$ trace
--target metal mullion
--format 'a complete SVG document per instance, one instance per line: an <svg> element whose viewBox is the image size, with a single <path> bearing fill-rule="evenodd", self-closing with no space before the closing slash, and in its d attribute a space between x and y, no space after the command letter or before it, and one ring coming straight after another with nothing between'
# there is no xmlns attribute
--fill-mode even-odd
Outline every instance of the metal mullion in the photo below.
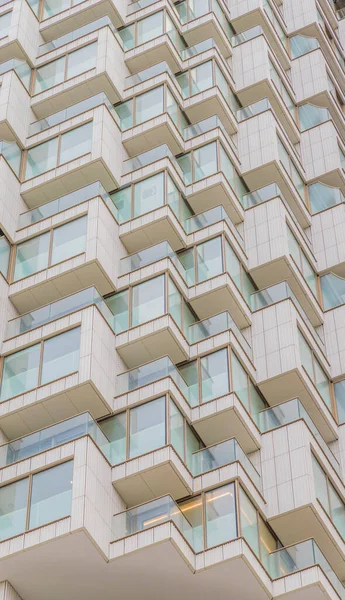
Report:
<svg viewBox="0 0 345 600"><path fill-rule="evenodd" d="M65 58L64 73L64 81L63 79L64 83L67 79L67 75L68 61L69 53L66 53L64 57Z"/></svg>
<svg viewBox="0 0 345 600"><path fill-rule="evenodd" d="M234 482L235 499L234 497L235 502L236 520L237 530L237 537L242 537L242 530L240 518L240 488L237 478Z"/></svg>
<svg viewBox="0 0 345 600"><path fill-rule="evenodd" d="M165 445L170 444L171 446L171 440L170 421L170 402L171 400L169 394L166 394L165 397Z"/></svg>
<svg viewBox="0 0 345 600"><path fill-rule="evenodd" d="M37 385L40 386L41 384L41 379L43 366L43 362L44 344L44 340L41 340L40 345L41 343L39 362L38 377L38 381Z"/></svg>
<svg viewBox="0 0 345 600"><path fill-rule="evenodd" d="M163 114L167 113L167 87L165 81L163 84Z"/></svg>
<svg viewBox="0 0 345 600"><path fill-rule="evenodd" d="M164 175L164 205L167 205L168 207L168 175L166 170L165 169L163 173Z"/></svg>
<svg viewBox="0 0 345 600"><path fill-rule="evenodd" d="M215 87L217 85L216 72L216 64L214 59L212 57L211 61L212 65L212 87Z"/></svg>
<svg viewBox="0 0 345 600"><path fill-rule="evenodd" d="M26 517L25 528L25 532L29 530L30 515L31 507L32 486L33 475L29 473L28 497L27 498L27 508Z"/></svg>
<svg viewBox="0 0 345 600"><path fill-rule="evenodd" d="M225 273L227 272L226 256L225 251L225 240L224 235L221 234L221 242L222 260L222 272Z"/></svg>
<svg viewBox="0 0 345 600"><path fill-rule="evenodd" d="M51 265L52 253L53 247L53 243L54 229L50 229L49 232L50 236L48 252L48 262L47 267L48 269Z"/></svg>
<svg viewBox="0 0 345 600"><path fill-rule="evenodd" d="M136 120L137 122L136 115L136 96L133 96L132 101L132 128L136 126Z"/></svg>
<svg viewBox="0 0 345 600"><path fill-rule="evenodd" d="M229 346L226 347L227 353L228 373L228 378L230 393L234 393L233 379L232 370L232 352Z"/></svg>
<svg viewBox="0 0 345 600"><path fill-rule="evenodd" d="M198 403L199 405L202 404L202 393L201 374L201 358L199 357L197 357L196 362L197 369L198 387Z"/></svg>
<svg viewBox="0 0 345 600"><path fill-rule="evenodd" d="M60 159L61 143L61 139L63 134L60 134L58 137L57 153L56 168L59 166L60 166ZM53 137L52 139L54 139Z"/></svg>
<svg viewBox="0 0 345 600"><path fill-rule="evenodd" d="M130 452L130 410L132 409L127 409L126 412L126 446L125 450L126 454L125 461L129 460Z"/></svg>
<svg viewBox="0 0 345 600"><path fill-rule="evenodd" d="M217 172L221 172L221 165L220 148L220 144L218 140L216 140L216 147L217 165Z"/></svg>
<svg viewBox="0 0 345 600"><path fill-rule="evenodd" d="M134 286L129 286L128 291L128 328L129 330L132 326L132 309L133 293L132 291Z"/></svg>
<svg viewBox="0 0 345 600"><path fill-rule="evenodd" d="M163 314L169 315L169 308L168 289L168 274L166 271L164 274L164 291L165 297L164 301L165 309L165 313Z"/></svg>
<svg viewBox="0 0 345 600"><path fill-rule="evenodd" d="M207 542L206 525L207 521L206 520L206 498L207 494L204 492L202 492L200 497L201 497L202 517L202 524L203 536L204 550L208 549L207 548Z"/></svg>
<svg viewBox="0 0 345 600"><path fill-rule="evenodd" d="M11 244L10 257L8 267L7 278L6 278L9 283L13 282L13 280L15 265L16 260L17 248L19 244Z"/></svg>
<svg viewBox="0 0 345 600"><path fill-rule="evenodd" d="M198 277L199 273L198 273L197 254L197 245L194 245L193 248L193 260L194 278L194 285L196 285L199 281L198 282Z"/></svg>
<svg viewBox="0 0 345 600"><path fill-rule="evenodd" d="M183 430L184 440L183 439L184 445L184 461L187 466L187 423L186 419L182 414L183 418L184 426Z"/></svg>

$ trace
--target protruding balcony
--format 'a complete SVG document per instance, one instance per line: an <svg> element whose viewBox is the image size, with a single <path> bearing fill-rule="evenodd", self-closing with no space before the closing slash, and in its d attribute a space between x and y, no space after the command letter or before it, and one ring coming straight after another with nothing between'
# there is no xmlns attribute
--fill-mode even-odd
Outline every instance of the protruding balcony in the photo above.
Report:
<svg viewBox="0 0 345 600"><path fill-rule="evenodd" d="M231 38L233 30L230 24L230 14L227 4L222 0L205 0L202 2L195 3L190 0L185 0L175 6L179 14L182 25L182 33L189 46L200 43L206 39L211 35L226 58L231 57Z"/></svg>

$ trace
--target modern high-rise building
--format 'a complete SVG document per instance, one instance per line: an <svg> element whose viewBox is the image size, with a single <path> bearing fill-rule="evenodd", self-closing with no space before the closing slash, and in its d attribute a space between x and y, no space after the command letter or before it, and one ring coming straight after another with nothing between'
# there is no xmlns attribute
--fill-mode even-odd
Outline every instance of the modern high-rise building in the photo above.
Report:
<svg viewBox="0 0 345 600"><path fill-rule="evenodd" d="M345 0L72 0L0 0L0 600L345 600Z"/></svg>

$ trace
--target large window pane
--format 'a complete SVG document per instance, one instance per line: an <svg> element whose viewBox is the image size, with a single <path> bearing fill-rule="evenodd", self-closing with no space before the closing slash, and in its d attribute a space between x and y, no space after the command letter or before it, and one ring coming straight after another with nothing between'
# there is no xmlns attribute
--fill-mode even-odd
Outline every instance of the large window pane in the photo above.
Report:
<svg viewBox="0 0 345 600"><path fill-rule="evenodd" d="M48 267L48 257L50 236L49 232L39 236L38 236L20 244L17 247L15 264L13 280L16 281L44 269Z"/></svg>
<svg viewBox="0 0 345 600"><path fill-rule="evenodd" d="M49 63L37 69L36 73L36 77L34 93L36 94L41 92L54 86L64 81L64 76L66 56L62 57Z"/></svg>
<svg viewBox="0 0 345 600"><path fill-rule="evenodd" d="M237 537L236 512L235 487L234 484L231 484L211 491L206 494L206 531L207 547L215 546L233 539Z"/></svg>
<svg viewBox="0 0 345 600"><path fill-rule="evenodd" d="M170 414L169 416L170 438L170 442L182 459L184 460L184 419L182 415L172 400L169 400L169 410Z"/></svg>
<svg viewBox="0 0 345 600"><path fill-rule="evenodd" d="M191 95L196 94L209 88L213 85L213 80L212 61L208 61L190 70L191 86Z"/></svg>
<svg viewBox="0 0 345 600"><path fill-rule="evenodd" d="M126 459L126 413L124 412L98 423L100 427L110 442L110 456L111 464L115 465L125 461Z"/></svg>
<svg viewBox="0 0 345 600"><path fill-rule="evenodd" d="M53 233L53 239L51 265L61 262L79 254L85 252L87 223L87 217L84 216L55 229Z"/></svg>
<svg viewBox="0 0 345 600"><path fill-rule="evenodd" d="M57 137L50 140L28 150L26 162L25 179L29 179L55 168L57 164L58 138Z"/></svg>
<svg viewBox="0 0 345 600"><path fill-rule="evenodd" d="M160 276L133 287L132 300L132 327L148 321L165 314L165 292L164 287L165 279L164 275Z"/></svg>
<svg viewBox="0 0 345 600"><path fill-rule="evenodd" d="M59 160L59 164L64 164L74 159L85 155L91 152L92 142L92 127L93 123L91 122L72 130L66 133L61 136L61 143Z"/></svg>
<svg viewBox="0 0 345 600"><path fill-rule="evenodd" d="M202 402L205 402L214 398L227 394L229 390L228 357L226 348L202 358L200 362L201 376L201 382Z"/></svg>
<svg viewBox="0 0 345 600"><path fill-rule="evenodd" d="M44 342L43 360L41 380L42 384L58 379L78 370L79 364L80 342L80 326L53 337Z"/></svg>
<svg viewBox="0 0 345 600"><path fill-rule="evenodd" d="M164 33L163 16L165 14L161 11L137 22L137 45L142 44Z"/></svg>
<svg viewBox="0 0 345 600"><path fill-rule="evenodd" d="M331 507L331 517L336 527L340 533L345 540L345 507L343 502L341 498L333 486L329 483L330 509Z"/></svg>
<svg viewBox="0 0 345 600"><path fill-rule="evenodd" d="M258 530L257 511L248 497L240 486L240 515L241 533L244 538L248 543L257 556L259 556L259 539Z"/></svg>
<svg viewBox="0 0 345 600"><path fill-rule="evenodd" d="M29 478L26 478L0 488L0 541L17 535L24 532L26 527L26 520L28 496L28 490Z"/></svg>
<svg viewBox="0 0 345 600"><path fill-rule="evenodd" d="M70 515L72 498L73 461L69 461L47 470L38 473L33 476L31 498L29 525L30 530L45 524Z"/></svg>
<svg viewBox="0 0 345 600"><path fill-rule="evenodd" d="M340 424L345 423L345 380L340 381L334 384L334 389L337 406L338 419L339 423Z"/></svg>
<svg viewBox="0 0 345 600"><path fill-rule="evenodd" d="M131 219L131 199L132 187L127 187L118 191L111 195L111 198L118 211L117 216L118 221L120 224L127 221Z"/></svg>
<svg viewBox="0 0 345 600"><path fill-rule="evenodd" d="M166 444L165 406L165 397L163 397L135 408L130 411L130 445L129 454L130 458L149 452Z"/></svg>
<svg viewBox="0 0 345 600"><path fill-rule="evenodd" d="M135 123L139 124L157 116L163 113L164 109L164 88L165 87L161 86L150 91L136 97L136 112Z"/></svg>
<svg viewBox="0 0 345 600"><path fill-rule="evenodd" d="M67 58L67 80L75 76L92 69L96 67L96 60L97 44L95 43L86 46L69 54Z"/></svg>
<svg viewBox="0 0 345 600"><path fill-rule="evenodd" d="M200 244L196 247L197 257L197 276L198 282L201 282L217 275L223 272L222 248L221 237L216 237L204 243Z"/></svg>
<svg viewBox="0 0 345 600"><path fill-rule="evenodd" d="M194 163L194 181L196 182L217 172L218 171L217 162L217 146L215 142L198 149L194 151L193 155Z"/></svg>
<svg viewBox="0 0 345 600"><path fill-rule="evenodd" d="M134 185L134 217L135 217L154 210L164 204L164 173L159 173L159 174L142 181Z"/></svg>
<svg viewBox="0 0 345 600"><path fill-rule="evenodd" d="M4 359L1 390L0 400L2 401L6 399L23 393L36 387L38 383L38 376L40 353L40 344L35 345L5 357Z"/></svg>

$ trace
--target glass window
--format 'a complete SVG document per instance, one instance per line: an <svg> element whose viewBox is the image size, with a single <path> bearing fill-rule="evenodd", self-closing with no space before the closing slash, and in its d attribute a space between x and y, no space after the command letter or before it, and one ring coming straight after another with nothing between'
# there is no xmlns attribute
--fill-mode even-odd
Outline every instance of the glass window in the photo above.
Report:
<svg viewBox="0 0 345 600"><path fill-rule="evenodd" d="M192 182L192 170L191 153L188 153L178 158L177 161L183 173L184 181L186 185L190 185Z"/></svg>
<svg viewBox="0 0 345 600"><path fill-rule="evenodd" d="M169 408L170 416L169 414L170 437L170 442L182 459L184 460L184 419L182 415L176 406L174 402L170 398L169 404Z"/></svg>
<svg viewBox="0 0 345 600"><path fill-rule="evenodd" d="M58 137L57 137L50 140L28 150L26 160L25 179L29 179L55 168L57 165Z"/></svg>
<svg viewBox="0 0 345 600"><path fill-rule="evenodd" d="M217 275L223 272L222 247L222 237L217 237L196 246L197 259L197 278L198 282L201 282Z"/></svg>
<svg viewBox="0 0 345 600"><path fill-rule="evenodd" d="M115 333L117 334L128 329L129 327L129 291L125 290L107 299L106 302L113 314L114 318L113 324Z"/></svg>
<svg viewBox="0 0 345 600"><path fill-rule="evenodd" d="M190 426L186 423L186 460L187 466L193 474L193 453L200 449L201 445L199 440Z"/></svg>
<svg viewBox="0 0 345 600"><path fill-rule="evenodd" d="M334 384L334 389L337 406L338 420L340 424L344 423L345 421L345 379Z"/></svg>
<svg viewBox="0 0 345 600"><path fill-rule="evenodd" d="M70 8L70 0L44 0L43 16L43 20L55 15L69 8Z"/></svg>
<svg viewBox="0 0 345 600"><path fill-rule="evenodd" d="M237 537L235 488L234 483L211 491L206 493L206 531L207 547L212 547L224 543Z"/></svg>
<svg viewBox="0 0 345 600"><path fill-rule="evenodd" d="M271 553L278 549L279 543L276 537L272 533L263 519L259 515L259 526L260 538L259 536L261 559L263 564L268 571L271 563L270 558Z"/></svg>
<svg viewBox="0 0 345 600"><path fill-rule="evenodd" d="M3 275L7 279L11 247L9 242L5 236L0 234L0 271Z"/></svg>
<svg viewBox="0 0 345 600"><path fill-rule="evenodd" d="M2 378L1 393L0 397L2 401L25 392L36 387L38 383L38 376L41 344L37 344L25 349L7 356L4 358Z"/></svg>
<svg viewBox="0 0 345 600"><path fill-rule="evenodd" d="M329 380L326 374L319 363L314 356L315 380L315 384L319 392L327 406L332 412L332 404L330 395L330 391Z"/></svg>
<svg viewBox="0 0 345 600"><path fill-rule="evenodd" d="M49 244L50 238L50 233L49 232L31 239L18 245L16 251L16 255L13 279L15 281L31 275L48 267Z"/></svg>
<svg viewBox="0 0 345 600"><path fill-rule="evenodd" d="M69 79L84 72L88 71L96 67L97 44L96 43L90 44L68 54L67 61L67 79Z"/></svg>
<svg viewBox="0 0 345 600"><path fill-rule="evenodd" d="M213 76L212 61L208 61L190 70L191 90L191 95L193 95L203 91L209 88L213 85Z"/></svg>
<svg viewBox="0 0 345 600"><path fill-rule="evenodd" d="M53 230L53 238L51 264L56 264L82 253L85 252L86 242L87 220L87 216L85 216L67 223Z"/></svg>
<svg viewBox="0 0 345 600"><path fill-rule="evenodd" d="M131 199L132 187L130 186L125 188L118 191L111 195L111 198L118 211L117 215L119 224L128 221L131 217Z"/></svg>
<svg viewBox="0 0 345 600"><path fill-rule="evenodd" d="M240 262L235 253L230 245L226 239L225 241L225 246L226 268L227 272L229 273L231 278L234 282L238 289L241 290L241 266Z"/></svg>
<svg viewBox="0 0 345 600"><path fill-rule="evenodd" d="M233 189L235 189L234 179L235 177L235 172L236 174L234 167L227 154L223 148L221 144L220 147L220 167L227 180Z"/></svg>
<svg viewBox="0 0 345 600"><path fill-rule="evenodd" d="M29 524L30 529L35 528L70 515L71 511L72 493L73 465L73 461L69 461L36 474L32 477L32 485Z"/></svg>
<svg viewBox="0 0 345 600"><path fill-rule="evenodd" d="M341 498L333 486L329 483L330 509L331 507L331 518L342 537L345 539L345 507L343 502Z"/></svg>
<svg viewBox="0 0 345 600"><path fill-rule="evenodd" d="M120 126L121 130L125 130L133 126L133 101L132 99L115 106L114 108L120 119Z"/></svg>
<svg viewBox="0 0 345 600"><path fill-rule="evenodd" d="M301 363L305 369L312 380L314 381L313 358L311 350L309 346L300 332L298 330L299 346L301 357Z"/></svg>
<svg viewBox="0 0 345 600"><path fill-rule="evenodd" d="M259 539L258 528L257 511L245 492L240 486L239 498L240 508L240 515L241 533L244 538L248 543L257 556L260 556L259 551Z"/></svg>
<svg viewBox="0 0 345 600"><path fill-rule="evenodd" d="M164 111L164 86L160 86L151 90L150 91L136 97L135 101L136 110L135 123L138 124L142 123L163 113Z"/></svg>
<svg viewBox="0 0 345 600"><path fill-rule="evenodd" d="M110 442L110 460L112 465L118 464L126 460L126 412L124 412L98 423L99 426Z"/></svg>
<svg viewBox="0 0 345 600"><path fill-rule="evenodd" d="M137 45L142 44L163 34L164 33L163 10L156 13L137 22Z"/></svg>
<svg viewBox="0 0 345 600"><path fill-rule="evenodd" d="M169 277L168 280L168 308L169 312L181 330L182 328L182 296L177 287Z"/></svg>
<svg viewBox="0 0 345 600"><path fill-rule="evenodd" d="M165 397L163 397L132 409L130 412L130 429L129 452L130 458L138 456L164 446L166 442L165 407Z"/></svg>
<svg viewBox="0 0 345 600"><path fill-rule="evenodd" d="M317 497L328 514L330 514L330 509L328 496L327 483L327 479L325 474L323 470L316 459L312 453L312 462L314 478L315 492Z"/></svg>
<svg viewBox="0 0 345 600"><path fill-rule="evenodd" d="M91 152L92 144L92 130L93 122L89 122L89 123L65 133L61 137L61 143L59 160L59 164L63 164L77 158L85 155Z"/></svg>
<svg viewBox="0 0 345 600"><path fill-rule="evenodd" d="M163 274L162 276L149 280L139 285L133 287L132 298L132 321L131 326L134 327L136 326L165 314L165 278Z"/></svg>
<svg viewBox="0 0 345 600"><path fill-rule="evenodd" d="M192 546L196 553L202 551L204 547L203 532L202 503L202 499L200 496L191 498L178 505L185 517L191 525L192 529L187 534L191 536L190 540L187 536L187 539Z"/></svg>
<svg viewBox="0 0 345 600"><path fill-rule="evenodd" d="M80 327L77 327L49 339L44 342L43 358L41 380L42 385L60 378L77 371L79 367L80 341Z"/></svg>
<svg viewBox="0 0 345 600"><path fill-rule="evenodd" d="M179 371L183 379L186 383L188 387L188 400L191 406L196 406L199 402L199 394L198 375L197 362L195 361L190 362L192 363L188 363L179 367Z"/></svg>
<svg viewBox="0 0 345 600"><path fill-rule="evenodd" d="M228 360L228 356L226 348L213 353L202 358L200 362L201 378L201 384L202 402L205 402L217 397L223 396L229 392Z"/></svg>
<svg viewBox="0 0 345 600"><path fill-rule="evenodd" d="M17 535L24 532L26 527L26 521L28 497L29 478L25 478L0 488L0 541Z"/></svg>
<svg viewBox="0 0 345 600"><path fill-rule="evenodd" d="M36 78L35 83L34 94L39 93L63 82L65 69L66 56L64 56L43 66L38 68L36 71Z"/></svg>
<svg viewBox="0 0 345 600"><path fill-rule="evenodd" d="M237 358L233 352L231 355L232 377L233 392L235 392L249 413L250 411L248 392L248 376L246 372Z"/></svg>
<svg viewBox="0 0 345 600"><path fill-rule="evenodd" d="M148 212L155 210L164 204L164 173L162 172L152 177L145 179L134 185L134 218Z"/></svg>
<svg viewBox="0 0 345 600"><path fill-rule="evenodd" d="M217 172L218 169L217 164L217 145L214 141L213 143L201 147L197 149L193 152L194 168L194 181L196 182Z"/></svg>
<svg viewBox="0 0 345 600"><path fill-rule="evenodd" d="M4 37L8 36L11 23L12 15L12 11L10 11L0 16L0 39L4 38Z"/></svg>

